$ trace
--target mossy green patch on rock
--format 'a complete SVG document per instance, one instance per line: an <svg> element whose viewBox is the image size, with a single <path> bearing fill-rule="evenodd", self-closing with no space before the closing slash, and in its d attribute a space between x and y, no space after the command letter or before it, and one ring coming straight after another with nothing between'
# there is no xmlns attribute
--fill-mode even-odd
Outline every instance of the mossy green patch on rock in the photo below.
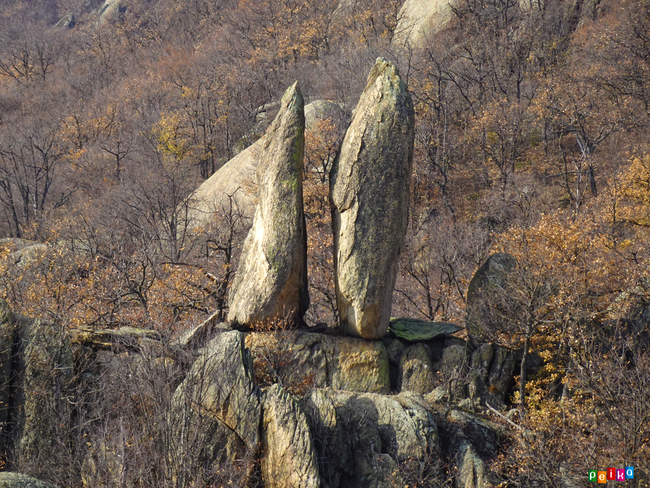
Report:
<svg viewBox="0 0 650 488"><path fill-rule="evenodd" d="M455 324L444 322L430 322L412 318L395 318L390 321L389 331L397 337L412 342L417 342L430 340L438 337L455 333L463 329Z"/></svg>
<svg viewBox="0 0 650 488"><path fill-rule="evenodd" d="M304 152L304 134L305 124L303 99L296 81L288 90L283 97L278 115L267 131L261 152L258 170L258 202L252 226L243 245L239 266L230 292L228 321L243 326L281 321L295 324L300 322L309 304L307 276L305 220L303 210L302 175Z"/></svg>

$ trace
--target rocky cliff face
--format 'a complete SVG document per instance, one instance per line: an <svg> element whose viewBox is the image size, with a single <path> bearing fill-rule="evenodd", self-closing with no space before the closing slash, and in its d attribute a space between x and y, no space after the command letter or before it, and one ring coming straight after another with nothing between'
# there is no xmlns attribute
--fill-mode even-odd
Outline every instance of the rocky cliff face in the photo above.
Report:
<svg viewBox="0 0 650 488"><path fill-rule="evenodd" d="M467 412L481 411L484 400L505 394L513 378L512 352L486 344L472 352L466 342L443 335L414 335L414 342L390 334L379 341L301 331L284 331L246 334L219 323L194 341L167 345L160 335L126 327L112 331L74 330L69 339L52 323L15 316L4 302L0 302L1 332L12 337L10 389L21 394L2 398L9 407L3 428L12 425L11 437L4 436L3 457L12 460L12 467L49 480L51 472L37 471L44 464L43 454L59 450L52 459L60 460L68 444L58 442L76 428L89 429L75 455L84 459L80 475L85 486L141 486L152 474L151 466L138 465L140 457L161 449L157 474L167 487L209 483L218 475L244 486L261 482L266 487L389 488L411 486L445 486L455 480L456 485L471 488L487 487L495 483L488 464L498 451L499 437L494 427ZM89 384L94 392L117 387L117 397L133 403L140 416L122 419L121 410L130 408L125 404L109 405L108 415L77 426L73 415L57 416L63 405L82 405ZM0 486L48 486L21 474L0 476ZM177 372L161 383L152 383L155 368L169 369ZM276 369L259 384L255 379L265 363ZM293 388L312 376L316 379L305 388ZM100 430L90 428L95 421Z"/></svg>
<svg viewBox="0 0 650 488"><path fill-rule="evenodd" d="M396 277L398 256L403 243L407 224L409 189L411 175L414 132L414 109L410 96L394 65L382 59L378 59L369 76L367 83L330 174L330 193L334 238L335 277L337 304L342 327L347 333L369 339L382 337L386 332L389 324L393 289Z"/></svg>
<svg viewBox="0 0 650 488"><path fill-rule="evenodd" d="M244 244L238 270L230 293L228 320L238 324L267 323L275 321L300 322L309 304L307 285L306 241L302 191L304 144L304 103L297 82L283 96L279 113L267 132L261 151L258 173L258 203L252 227Z"/></svg>
<svg viewBox="0 0 650 488"><path fill-rule="evenodd" d="M401 46L422 47L431 36L441 29L451 19L452 13L449 0L406 0L402 6L398 14L398 22L393 40L393 44Z"/></svg>

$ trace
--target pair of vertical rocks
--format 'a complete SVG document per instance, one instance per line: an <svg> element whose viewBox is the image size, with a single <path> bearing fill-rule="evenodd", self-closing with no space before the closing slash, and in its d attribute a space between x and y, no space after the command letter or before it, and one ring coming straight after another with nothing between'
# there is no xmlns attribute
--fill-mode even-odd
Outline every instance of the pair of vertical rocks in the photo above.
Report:
<svg viewBox="0 0 650 488"><path fill-rule="evenodd" d="M368 339L380 338L386 333L389 324L393 289L396 279L398 256L404 241L407 223L414 134L414 112L412 100L394 65L380 57L372 69L330 174L330 196L334 237L334 258L337 305L342 327L346 333ZM258 203L252 227L244 243L239 267L230 295L229 322L242 325L285 321L299 324L308 306L305 218L303 213L302 192L304 141L304 102L296 82L284 94L278 115L267 131L258 169Z"/></svg>

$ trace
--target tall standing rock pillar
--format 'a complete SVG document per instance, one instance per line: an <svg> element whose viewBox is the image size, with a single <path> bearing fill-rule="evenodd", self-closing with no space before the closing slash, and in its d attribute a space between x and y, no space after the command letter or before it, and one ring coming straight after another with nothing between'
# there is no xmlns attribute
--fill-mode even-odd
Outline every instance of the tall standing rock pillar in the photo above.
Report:
<svg viewBox="0 0 650 488"><path fill-rule="evenodd" d="M301 320L309 304L307 285L306 242L302 187L305 125L303 97L296 81L284 94L279 112L266 134L258 168L258 202L252 227L244 243L239 266L230 294L228 320L235 324L247 325L285 319L294 323Z"/></svg>
<svg viewBox="0 0 650 488"><path fill-rule="evenodd" d="M380 57L369 74L368 81L355 112L330 175L330 195L333 219L336 296L341 325L346 333L368 339L381 338L388 330L393 290L396 278L398 256L403 244L407 225L409 190L411 176L414 135L414 110L411 98L394 65Z"/></svg>

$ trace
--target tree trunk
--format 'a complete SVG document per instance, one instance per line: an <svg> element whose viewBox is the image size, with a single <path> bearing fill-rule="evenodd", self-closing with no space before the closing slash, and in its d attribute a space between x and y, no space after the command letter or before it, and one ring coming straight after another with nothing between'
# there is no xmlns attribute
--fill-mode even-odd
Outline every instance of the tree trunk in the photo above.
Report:
<svg viewBox="0 0 650 488"><path fill-rule="evenodd" d="M527 332L524 343L524 348L521 362L520 367L520 385L519 389L520 397L520 409L522 412L526 410L525 392L526 374L528 355L530 336Z"/></svg>

